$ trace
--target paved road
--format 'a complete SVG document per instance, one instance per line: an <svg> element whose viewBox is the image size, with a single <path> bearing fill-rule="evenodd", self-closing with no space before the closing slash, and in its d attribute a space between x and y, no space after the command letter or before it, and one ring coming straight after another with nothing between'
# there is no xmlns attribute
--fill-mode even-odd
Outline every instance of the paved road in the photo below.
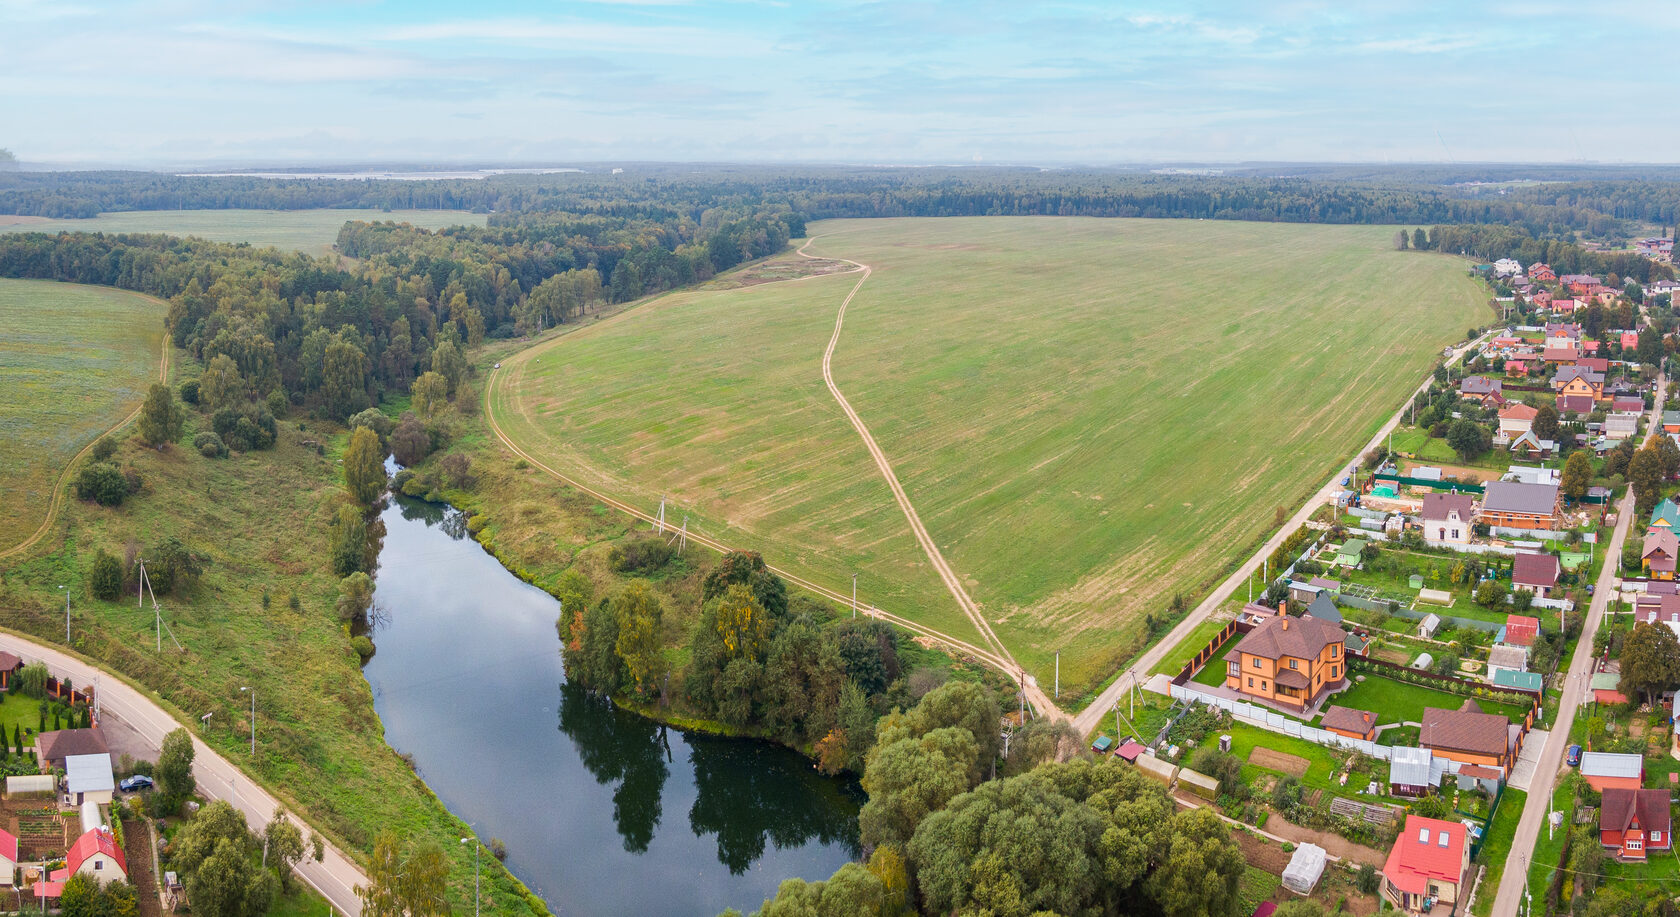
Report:
<svg viewBox="0 0 1680 917"><path fill-rule="evenodd" d="M1337 470L1322 488L1313 495L1287 523L1261 546L1257 553L1235 571L1171 631L1143 654L1084 710L1074 718L1074 725L1083 735L1096 729L1103 717L1133 684L1147 681L1149 672L1202 622L1242 587L1289 535L1305 524L1318 507L1329 501L1342 489L1341 480L1354 472L1364 454L1380 446L1403 418L1406 409L1404 404L1354 457L1351 463ZM1491 334L1492 330L1457 349L1447 361L1449 366L1461 360L1471 347ZM1432 372L1406 400L1405 404L1424 392L1433 381Z"/></svg>
<svg viewBox="0 0 1680 917"><path fill-rule="evenodd" d="M1630 487L1617 508L1618 519L1609 544L1597 546L1606 558L1575 653L1571 660L1558 715L1549 732L1557 740L1548 742L1534 775L1500 883L1492 913L1493 917L1516 917L1520 906L1535 845L1542 830L1558 777L1572 724L1588 689L1594 639L1610 600L1619 560L1634 514L1634 496ZM1646 440L1658 431L1666 390L1666 379L1660 376Z"/></svg>
<svg viewBox="0 0 1680 917"><path fill-rule="evenodd" d="M57 649L8 633L0 633L0 650L8 650L31 662L42 661L56 677L67 677L76 685L94 684L98 676L101 716L120 720L153 748L159 748L165 735L182 725L154 702L127 683ZM209 798L230 800L245 816L249 825L258 830L270 821L278 805L276 800L195 736L194 774L200 794ZM358 867L337 848L328 843L322 863L305 858L297 867L298 875L332 904L338 912L356 917L362 912L354 887L368 881ZM308 838L308 825L300 825ZM257 740L261 741L261 718Z"/></svg>

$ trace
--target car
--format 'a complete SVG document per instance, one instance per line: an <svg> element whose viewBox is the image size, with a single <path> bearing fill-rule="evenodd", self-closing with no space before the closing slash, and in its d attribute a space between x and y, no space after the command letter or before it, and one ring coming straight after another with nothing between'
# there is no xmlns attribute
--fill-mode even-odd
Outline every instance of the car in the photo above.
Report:
<svg viewBox="0 0 1680 917"><path fill-rule="evenodd" d="M149 776L136 774L125 779L119 784L122 791L127 792L135 792L142 789L148 789L153 787L153 780Z"/></svg>
<svg viewBox="0 0 1680 917"><path fill-rule="evenodd" d="M1578 767L1580 763L1582 755L1582 746L1577 744L1573 744L1568 747L1567 752L1566 763L1572 767Z"/></svg>

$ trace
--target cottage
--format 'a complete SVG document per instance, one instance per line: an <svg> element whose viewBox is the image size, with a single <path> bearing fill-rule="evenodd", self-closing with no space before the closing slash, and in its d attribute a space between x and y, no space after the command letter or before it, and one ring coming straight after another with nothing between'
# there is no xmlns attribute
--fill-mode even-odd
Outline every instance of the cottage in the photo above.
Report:
<svg viewBox="0 0 1680 917"><path fill-rule="evenodd" d="M0 651L0 691L9 690L12 681L24 666L23 660L15 654L8 652Z"/></svg>
<svg viewBox="0 0 1680 917"><path fill-rule="evenodd" d="M1555 407L1560 415L1567 414L1588 415L1596 408L1594 400L1590 395L1574 394L1558 394L1555 399Z"/></svg>
<svg viewBox="0 0 1680 917"><path fill-rule="evenodd" d="M1637 433L1638 425L1642 415L1635 413L1618 413L1608 415L1604 422L1603 431L1606 438L1613 441L1619 441L1633 436Z"/></svg>
<svg viewBox="0 0 1680 917"><path fill-rule="evenodd" d="M1550 309L1554 314L1565 315L1571 315L1583 306L1582 302L1574 298L1566 298L1554 298L1550 304Z"/></svg>
<svg viewBox="0 0 1680 917"><path fill-rule="evenodd" d="M1496 406L1504 403L1501 381L1478 375L1464 377L1460 385L1460 398L1482 406Z"/></svg>
<svg viewBox="0 0 1680 917"><path fill-rule="evenodd" d="M1493 268L1495 273L1503 277L1522 273L1522 265L1513 259L1505 258L1493 262Z"/></svg>
<svg viewBox="0 0 1680 917"><path fill-rule="evenodd" d="M1512 589L1525 589L1533 592L1540 597L1548 597L1551 591L1556 588L1561 569L1557 555L1526 552L1515 554L1512 571Z"/></svg>
<svg viewBox="0 0 1680 917"><path fill-rule="evenodd" d="M109 753L103 754L73 755L66 758L64 766L66 774L65 783L68 796L71 803L78 806L88 801L104 804L110 803L115 789L115 783Z"/></svg>
<svg viewBox="0 0 1680 917"><path fill-rule="evenodd" d="M1554 375L1551 382L1553 390L1562 395L1584 395L1596 400L1603 398L1604 375L1602 371L1594 371L1582 362L1571 365L1561 366Z"/></svg>
<svg viewBox="0 0 1680 917"><path fill-rule="evenodd" d="M1444 762L1436 760L1428 749L1406 746L1395 746L1391 749L1389 783L1389 795L1415 798L1425 796L1432 789L1438 786L1445 769Z"/></svg>
<svg viewBox="0 0 1680 917"><path fill-rule="evenodd" d="M1620 691L1620 674L1616 672L1600 672L1593 675L1590 684L1594 703L1603 704L1619 704L1626 703L1628 699Z"/></svg>
<svg viewBox="0 0 1680 917"><path fill-rule="evenodd" d="M1625 351L1630 353L1637 348L1638 340L1637 332L1627 330L1619 331L1619 345Z"/></svg>
<svg viewBox="0 0 1680 917"><path fill-rule="evenodd" d="M1340 687L1345 681L1344 634L1339 626L1313 617L1294 618L1279 616L1265 620L1242 638L1233 654L1227 657L1226 687L1247 695L1299 710L1312 705L1328 689Z"/></svg>
<svg viewBox="0 0 1680 917"><path fill-rule="evenodd" d="M1642 567L1652 579L1670 581L1675 579L1676 567L1676 559L1680 554L1680 537L1671 527L1651 527L1642 542Z"/></svg>
<svg viewBox="0 0 1680 917"><path fill-rule="evenodd" d="M1373 741L1377 724L1374 712L1339 706L1331 706L1325 712L1320 725L1323 729L1349 738Z"/></svg>
<svg viewBox="0 0 1680 917"><path fill-rule="evenodd" d="M1632 753L1616 753L1588 751L1582 755L1579 767L1580 774L1596 791L1603 792L1610 788L1636 789L1642 786L1644 777L1643 755Z"/></svg>
<svg viewBox="0 0 1680 917"><path fill-rule="evenodd" d="M1334 563L1339 567L1356 568L1360 565L1366 542L1361 539L1350 539L1335 548L1336 557Z"/></svg>
<svg viewBox="0 0 1680 917"><path fill-rule="evenodd" d="M1426 542L1433 545L1469 544L1475 509L1474 498L1468 495L1431 493L1424 496L1421 511L1423 535Z"/></svg>
<svg viewBox="0 0 1680 917"><path fill-rule="evenodd" d="M36 741L36 754L39 764L44 768L64 768L66 758L78 755L105 754L109 757L109 749L98 728L57 730L40 733Z"/></svg>
<svg viewBox="0 0 1680 917"><path fill-rule="evenodd" d="M1540 627L1540 621L1537 617L1518 615L1508 615L1504 630L1504 635L1501 642L1520 647L1531 647L1538 636Z"/></svg>
<svg viewBox="0 0 1680 917"><path fill-rule="evenodd" d="M65 876L83 874L91 876L101 885L115 881L127 881L125 857L110 831L103 828L96 828L81 835L66 855Z"/></svg>
<svg viewBox="0 0 1680 917"><path fill-rule="evenodd" d="M1509 769L1514 759L1511 737L1511 724L1506 716L1485 713L1471 700L1466 700L1458 710L1425 707L1421 723L1419 747L1430 749L1436 756L1466 764L1476 764Z"/></svg>
<svg viewBox="0 0 1680 917"><path fill-rule="evenodd" d="M1573 347L1546 347L1541 354L1541 360L1546 363L1562 365L1572 365L1580 356L1579 351Z"/></svg>
<svg viewBox="0 0 1680 917"><path fill-rule="evenodd" d="M0 887L9 887L14 885L19 858L19 841L17 837L4 829L0 829Z"/></svg>
<svg viewBox="0 0 1680 917"><path fill-rule="evenodd" d="M1580 339L1582 331L1579 323L1547 322L1544 327L1544 346L1548 348L1557 348L1574 347Z"/></svg>
<svg viewBox="0 0 1680 917"><path fill-rule="evenodd" d="M1537 282L1553 282L1557 281L1557 276L1550 266L1540 261L1530 265L1527 271L1527 276Z"/></svg>
<svg viewBox="0 0 1680 917"><path fill-rule="evenodd" d="M1488 672L1490 680L1499 671L1527 672L1526 665L1528 659L1528 653L1525 648L1506 644L1499 644L1490 648L1488 663Z"/></svg>
<svg viewBox="0 0 1680 917"><path fill-rule="evenodd" d="M1383 893L1390 903L1406 913L1420 914L1429 912L1438 902L1455 908L1468 864L1468 849L1465 826L1460 823L1409 815L1383 866Z"/></svg>
<svg viewBox="0 0 1680 917"><path fill-rule="evenodd" d="M1529 367L1526 359L1508 359L1505 364L1505 371L1507 375L1516 378L1523 378L1527 376L1529 371Z"/></svg>
<svg viewBox="0 0 1680 917"><path fill-rule="evenodd" d="M1526 404L1518 402L1504 406L1498 413L1499 423L1497 439L1502 444L1530 431L1533 421L1538 414L1538 410Z"/></svg>
<svg viewBox="0 0 1680 917"><path fill-rule="evenodd" d="M1653 529L1660 528L1674 530L1680 522L1680 506L1671 498L1666 498L1653 509L1649 522L1649 527Z"/></svg>
<svg viewBox="0 0 1680 917"><path fill-rule="evenodd" d="M1612 400L1611 410L1618 412L1639 414L1645 410L1645 404L1643 398L1630 395L1617 395Z"/></svg>
<svg viewBox="0 0 1680 917"><path fill-rule="evenodd" d="M1496 527L1533 530L1551 530L1557 527L1561 519L1559 500L1560 487L1553 485L1536 485L1499 481L1487 483L1478 521Z"/></svg>
<svg viewBox="0 0 1680 917"><path fill-rule="evenodd" d="M1599 822L1601 845L1612 850L1620 860L1644 861L1649 851L1665 851L1672 848L1670 793L1665 789L1632 789L1612 788L1604 790Z"/></svg>

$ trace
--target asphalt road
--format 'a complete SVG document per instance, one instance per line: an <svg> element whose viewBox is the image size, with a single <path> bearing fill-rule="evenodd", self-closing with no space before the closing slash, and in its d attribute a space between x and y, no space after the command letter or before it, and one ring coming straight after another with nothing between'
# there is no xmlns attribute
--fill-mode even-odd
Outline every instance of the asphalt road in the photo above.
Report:
<svg viewBox="0 0 1680 917"><path fill-rule="evenodd" d="M1287 523L1270 537L1252 557L1237 569L1175 627L1142 655L1088 706L1074 718L1074 725L1083 735L1094 731L1105 715L1133 684L1147 681L1149 672L1200 624L1242 587L1289 535L1306 523L1318 507L1330 501L1342 489L1341 480L1353 473L1363 455L1383 444L1386 438L1398 425L1412 399L1423 393L1433 381L1432 372L1407 399L1405 403L1354 457L1350 463L1338 469L1331 477L1294 515ZM1449 366L1461 360L1471 347L1493 332L1489 331L1456 350L1447 362Z"/></svg>
<svg viewBox="0 0 1680 917"><path fill-rule="evenodd" d="M12 651L29 662L43 661L55 677L67 677L77 686L97 683L101 717L119 719L153 749L159 749L164 736L183 725L138 690L123 681L57 649L8 633L0 633L0 649ZM193 770L200 794L212 800L228 800L245 815L249 825L257 831L269 822L279 806L275 799L194 736L195 758ZM320 864L306 857L297 867L298 875L331 903L337 912L358 917L362 909L354 888L368 880L351 859L329 843ZM258 741L261 741L261 702L258 698ZM307 839L309 826L299 823Z"/></svg>
<svg viewBox="0 0 1680 917"><path fill-rule="evenodd" d="M1631 487L1617 507L1618 520L1609 544L1597 546L1606 558L1576 650L1571 660L1558 715L1550 727L1551 738L1541 755L1501 879L1492 913L1493 917L1516 917L1522 902L1533 851L1544 824L1561 767L1571 727L1589 685L1594 638L1608 606L1620 556L1634 515L1634 497ZM1647 440L1658 431L1666 392L1666 379L1660 377L1654 406L1649 422Z"/></svg>

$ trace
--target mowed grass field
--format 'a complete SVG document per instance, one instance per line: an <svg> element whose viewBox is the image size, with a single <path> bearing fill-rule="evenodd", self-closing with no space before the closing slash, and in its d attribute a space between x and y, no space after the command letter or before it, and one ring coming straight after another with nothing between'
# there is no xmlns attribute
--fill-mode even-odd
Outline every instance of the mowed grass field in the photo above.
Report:
<svg viewBox="0 0 1680 917"><path fill-rule="evenodd" d="M852 303L834 360L836 380L884 449L936 542L1017 658L1047 686L1059 651L1063 687L1076 695L1109 674L1140 647L1144 613L1163 610L1173 593L1209 587L1273 525L1276 507L1294 508L1371 436L1448 345L1486 317L1480 293L1457 258L1391 250L1389 228L1068 218L837 220L812 225L810 253L867 262L875 271ZM520 445L613 494L655 507L664 493L713 534L841 590L857 570L864 599L971 640L973 633L933 575L868 457L823 386L819 364L839 303L858 277L844 276L667 297L509 361L491 400L497 418Z"/></svg>
<svg viewBox="0 0 1680 917"><path fill-rule="evenodd" d="M51 504L54 484L62 470L79 451L138 407L151 383L158 381L166 305L155 299L116 289L41 281L0 279L0 412L0 551L19 543L39 528Z"/></svg>
<svg viewBox="0 0 1680 917"><path fill-rule="evenodd" d="M330 255L341 226L348 221L385 221L406 222L422 228L435 229L460 225L485 226L487 215L457 211L411 210L326 209L283 211L229 209L225 210L175 210L110 212L91 219L42 220L34 218L0 215L0 231L57 232L163 233L180 236L195 236L219 242L246 242L259 247L273 247L318 256Z"/></svg>

